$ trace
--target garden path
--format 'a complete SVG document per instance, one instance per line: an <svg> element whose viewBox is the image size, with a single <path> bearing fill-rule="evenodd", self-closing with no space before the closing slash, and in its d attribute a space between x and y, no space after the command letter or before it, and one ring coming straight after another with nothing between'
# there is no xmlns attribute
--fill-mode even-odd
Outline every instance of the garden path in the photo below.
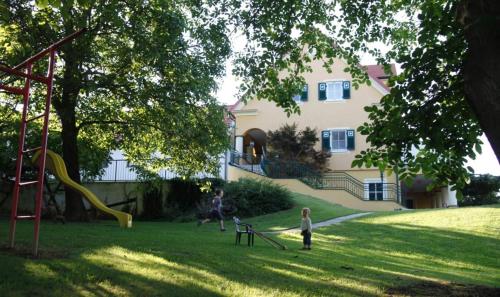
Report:
<svg viewBox="0 0 500 297"><path fill-rule="evenodd" d="M372 212L367 212L363 213L358 213L345 216L339 217L316 223L312 224L313 229L321 227L329 226L331 225L338 224L345 221L372 214ZM267 234L271 234L290 233L301 232L301 231L300 227L295 227L293 228L277 231L261 232Z"/></svg>

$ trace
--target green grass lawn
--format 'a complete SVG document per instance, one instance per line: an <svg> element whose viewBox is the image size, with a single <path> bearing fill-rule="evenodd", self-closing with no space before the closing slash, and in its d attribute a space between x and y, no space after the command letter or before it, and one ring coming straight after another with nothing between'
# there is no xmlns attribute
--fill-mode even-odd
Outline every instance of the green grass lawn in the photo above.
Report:
<svg viewBox="0 0 500 297"><path fill-rule="evenodd" d="M35 260L14 255L4 250L0 251L0 296L381 296L388 288L422 281L451 282L500 286L500 206L496 206L405 212L378 213L340 224L315 230L312 251L300 251L301 239L298 234L283 234L276 238L288 246L290 250L282 251L275 249L256 238L256 245L252 248L234 245L234 227L229 223L227 233L218 232L216 223L197 228L193 223L136 222L130 230L119 229L116 222L58 224L43 222L41 230L42 259ZM252 219L265 229L271 229L277 224L279 228L297 225L297 210L287 213L294 218L285 222L286 212ZM32 225L29 221L18 224L18 246L31 245ZM0 241L7 242L8 221L0 221ZM298 197L313 209L313 219L318 222L321 211L304 197Z"/></svg>
<svg viewBox="0 0 500 297"><path fill-rule="evenodd" d="M268 231L285 229L299 226L301 218L301 210L303 207L307 207L311 209L311 216L313 223L351 214L360 212L360 211L347 208L327 202L323 200L309 196L293 192L292 197L295 205L292 209L271 214L256 217L249 219L242 219L242 221L251 223L256 230L261 231ZM228 216L227 220L232 220Z"/></svg>

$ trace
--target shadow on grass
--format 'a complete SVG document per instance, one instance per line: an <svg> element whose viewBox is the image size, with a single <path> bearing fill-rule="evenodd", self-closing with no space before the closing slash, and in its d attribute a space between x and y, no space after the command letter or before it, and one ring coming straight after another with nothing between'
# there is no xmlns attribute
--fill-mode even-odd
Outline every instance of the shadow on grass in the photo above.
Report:
<svg viewBox="0 0 500 297"><path fill-rule="evenodd" d="M33 261L0 253L0 260L4 268L0 268L1 292L10 292L12 296L35 295L72 296L225 296L229 295L264 296L313 296L317 295L374 296L383 295L387 288L428 280L440 280L496 286L500 285L500 253L496 247L500 246L500 239L485 236L406 224L390 225L369 224L361 220L319 229L313 234L313 251L297 251L301 244L299 235L284 235L278 238L292 249L287 251L280 251L257 241L255 247L234 246L234 234L228 231L224 234L212 230L211 225L201 229L184 224L151 223L137 224L134 230L119 230L113 225L100 224L94 225L77 224L65 226L45 226L47 232L46 241L71 249L72 253L65 259Z"/></svg>
<svg viewBox="0 0 500 297"><path fill-rule="evenodd" d="M235 275L234 280L242 278L252 279L255 274L270 274L265 278L258 277L258 285L270 288L286 288L286 284L297 284L293 291L299 294L311 293L305 288L312 287L323 293L331 289L350 295L370 295L370 288L382 288L404 283L418 282L424 280L444 280L474 284L482 284L493 286L500 286L500 252L496 247L500 246L500 240L496 238L429 227L417 227L407 224L400 224L396 226L367 224L362 222L351 222L341 227L336 226L325 228L314 234L314 250L310 252L296 253L283 257L255 256L256 253L249 252L245 255L246 259L237 263L241 271L255 271L255 267L261 267L260 273L254 273L246 276L242 273ZM214 266L192 262L188 264L205 269L214 269ZM345 282L359 284L357 290L340 286ZM287 239L286 245L294 246L294 239ZM300 238L295 236L295 247ZM375 289L374 294L380 294Z"/></svg>

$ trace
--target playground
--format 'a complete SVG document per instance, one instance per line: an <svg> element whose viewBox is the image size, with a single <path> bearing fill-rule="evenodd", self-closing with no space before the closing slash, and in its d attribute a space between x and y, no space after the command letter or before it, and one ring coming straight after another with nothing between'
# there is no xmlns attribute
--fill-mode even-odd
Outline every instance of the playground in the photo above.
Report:
<svg viewBox="0 0 500 297"><path fill-rule="evenodd" d="M43 296L382 296L415 288L430 288L436 292L448 292L447 296L461 296L465 292L483 292L483 296L498 296L498 289L491 289L500 285L499 247L500 207L496 206L409 212L375 213L314 230L312 251L301 251L302 242L299 233L287 232L269 236L288 246L288 250L279 250L256 238L254 247L248 247L243 239L241 245L235 245L234 224L227 222L227 232L219 232L215 222L198 227L193 223L135 222L132 229L119 228L115 221L63 224L47 222L41 225L40 259L31 259L32 223L23 221L18 224L17 250L26 249L23 256L4 249L0 253L0 290L10 296L38 295ZM296 207L289 211L248 219L257 230L265 231L296 227L300 209L307 201L313 201L312 216L317 223L333 213L343 216L353 212L310 197L294 195ZM1 221L2 231L7 229L8 221ZM452 294L453 289L458 290L456 295Z"/></svg>
<svg viewBox="0 0 500 297"><path fill-rule="evenodd" d="M0 85L6 94L22 96L22 107L15 109L21 114L10 218L0 219L0 296L284 296L500 296L500 205L414 211L364 212L346 208L314 197L292 193L293 208L264 215L225 221L227 232L219 232L216 222L197 226L194 221L181 223L133 220L131 214L113 209L80 183L79 166L72 166L49 147L49 120L57 52L64 45L68 45L87 31L83 29L71 34L17 65L10 67L0 65L0 70L15 78ZM75 192L100 212L111 215L111 219L86 222L77 219L68 224L41 220L46 171L53 175L69 193ZM313 224L312 249L303 250L299 227L301 209L310 207ZM21 187L36 185L34 213L24 214L18 209ZM39 114L34 114L35 107L30 107L31 82L39 84L38 90L44 100L31 103L44 106ZM41 138L35 147L29 133L30 126L37 122ZM47 76L33 72L42 62L46 64ZM36 177L26 180L23 174L37 167ZM124 131L108 138L120 144ZM194 133L192 137L178 137L189 142L204 137ZM148 127L164 122L159 114ZM205 162L208 154L200 148L199 158ZM227 136L226 126L220 126L223 137ZM200 115L199 122L204 122L207 115ZM74 162L71 153L62 154ZM153 139L157 134L144 132ZM132 109L121 110L126 114ZM29 162L32 168L26 169Z"/></svg>

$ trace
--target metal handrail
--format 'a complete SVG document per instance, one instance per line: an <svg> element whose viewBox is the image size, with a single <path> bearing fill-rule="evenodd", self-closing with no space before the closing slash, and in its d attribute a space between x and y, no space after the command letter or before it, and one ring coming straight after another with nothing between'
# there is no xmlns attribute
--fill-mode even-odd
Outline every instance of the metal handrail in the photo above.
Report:
<svg viewBox="0 0 500 297"><path fill-rule="evenodd" d="M261 175L265 175L262 167L262 163L264 159L261 155L257 155L242 153L235 151L230 152L229 164L250 172Z"/></svg>
<svg viewBox="0 0 500 297"><path fill-rule="evenodd" d="M241 153L235 151L231 152L230 164L251 172L267 176L274 179L289 178L295 178L300 180L312 188L324 190L343 190L362 200L380 200L378 196L371 199L369 191L370 183L364 183L348 173L338 171L323 173L314 169L307 165L298 161L282 160L278 158L260 158L260 166L257 167L254 156L250 154ZM382 189L382 200L397 200L398 194L398 186L394 183L377 183Z"/></svg>

